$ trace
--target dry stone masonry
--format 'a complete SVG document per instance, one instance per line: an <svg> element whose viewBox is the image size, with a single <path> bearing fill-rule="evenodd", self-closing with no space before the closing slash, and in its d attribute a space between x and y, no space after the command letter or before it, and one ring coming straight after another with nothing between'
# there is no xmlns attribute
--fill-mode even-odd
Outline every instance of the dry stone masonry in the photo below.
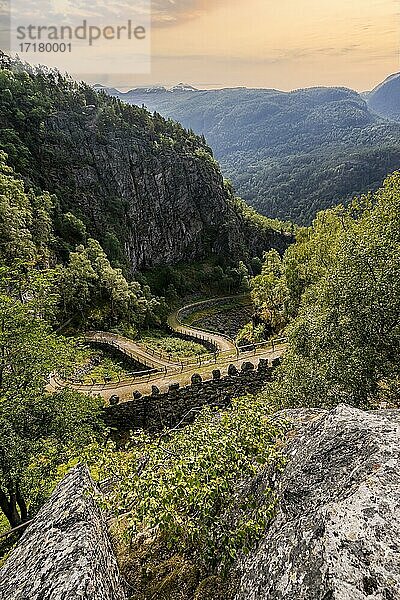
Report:
<svg viewBox="0 0 400 600"><path fill-rule="evenodd" d="M257 370L251 362L244 362L240 371L233 365L229 366L228 376L222 378L220 370L213 370L213 380L203 381L199 374L192 375L192 385L180 388L178 384L172 384L167 393L161 394L159 389L156 385L152 386L152 394L148 396L141 396L137 393L133 393L133 400L106 408L105 413L106 421L108 425L121 431L143 429L155 431L168 427L173 427L187 416L188 420L192 420L196 414L194 410L206 405L221 407L227 407L233 398L242 396L248 393L255 394L263 389L272 376L272 367L269 368L267 359L260 359ZM272 361L274 365L278 361Z"/></svg>

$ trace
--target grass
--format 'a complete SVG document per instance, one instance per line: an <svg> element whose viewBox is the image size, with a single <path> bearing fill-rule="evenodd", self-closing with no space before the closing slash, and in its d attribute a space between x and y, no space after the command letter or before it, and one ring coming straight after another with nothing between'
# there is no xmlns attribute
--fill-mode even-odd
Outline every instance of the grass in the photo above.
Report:
<svg viewBox="0 0 400 600"><path fill-rule="evenodd" d="M245 306L250 305L251 301L248 296L230 300L223 304L217 304L208 308L198 311L192 313L183 319L184 324L189 326L198 321L203 319L223 312L227 312L231 310L240 306Z"/></svg>
<svg viewBox="0 0 400 600"><path fill-rule="evenodd" d="M193 342L184 340L159 330L152 330L142 334L140 338L137 341L149 348L178 359L190 358L194 358L205 355L209 353L203 345Z"/></svg>
<svg viewBox="0 0 400 600"><path fill-rule="evenodd" d="M94 381L99 382L104 382L104 380L117 381L125 376L130 372L135 370L128 361L118 357L113 353L109 353L100 349L95 349L86 346L79 350L76 367L74 372L73 377L82 380L84 384L90 384Z"/></svg>

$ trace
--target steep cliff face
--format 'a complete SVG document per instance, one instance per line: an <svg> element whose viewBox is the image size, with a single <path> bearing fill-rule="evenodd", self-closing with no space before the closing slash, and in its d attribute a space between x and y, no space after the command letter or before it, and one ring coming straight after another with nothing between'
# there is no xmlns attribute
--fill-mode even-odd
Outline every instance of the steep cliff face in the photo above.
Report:
<svg viewBox="0 0 400 600"><path fill-rule="evenodd" d="M133 272L155 266L200 259L212 254L228 258L240 258L257 255L273 246L283 250L288 244L288 238L268 227L257 228L234 202L224 184L219 168L204 140L171 121L166 121L158 115L151 116L146 110L125 105L84 85L67 80L55 73L30 73L25 70L10 70L4 63L0 75L0 146L9 154L9 162L29 184L56 194L59 202L55 215L56 224L65 212L71 212L84 222L89 234L97 238L112 258L127 263Z"/></svg>
<svg viewBox="0 0 400 600"><path fill-rule="evenodd" d="M133 270L199 259L211 254L229 257L259 254L272 245L285 248L286 238L273 230L263 233L250 227L245 219L230 201L218 168L207 151L185 145L178 147L159 146L157 139L153 140L144 132L133 132L119 126L107 131L104 139L99 144L97 124L99 115L95 112L85 117L54 115L48 119L47 126L58 139L58 133L68 131L63 148L56 144L51 144L51 136L42 144L41 159L46 165L39 184L62 197L65 208L74 212L83 219L97 238L106 243L111 236L118 238ZM50 169L55 157L57 171Z"/></svg>

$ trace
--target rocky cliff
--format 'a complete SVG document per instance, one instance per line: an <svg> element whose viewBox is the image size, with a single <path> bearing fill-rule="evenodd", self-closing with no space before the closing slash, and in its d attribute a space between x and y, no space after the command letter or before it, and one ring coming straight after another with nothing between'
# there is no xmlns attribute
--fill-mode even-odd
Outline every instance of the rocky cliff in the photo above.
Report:
<svg viewBox="0 0 400 600"><path fill-rule="evenodd" d="M115 557L112 549L104 519L94 497L95 488L86 467L80 466L71 471L57 487L50 500L39 512L33 524L29 526L16 548L0 572L0 600L70 600L74 599L95 600L125 600L125 593Z"/></svg>
<svg viewBox="0 0 400 600"><path fill-rule="evenodd" d="M400 596L400 411L365 412L345 406L340 406L331 412L317 411L294 411L289 414L298 424L297 434L286 448L288 462L277 491L280 501L278 514L258 547L241 564L241 582L234 600L398 600Z"/></svg>
<svg viewBox="0 0 400 600"><path fill-rule="evenodd" d="M269 227L258 227L234 201L229 191L225 188L219 167L205 141L179 125L137 107L128 106L104 94L97 93L87 86L63 78L57 73L34 72L27 67L11 67L4 59L0 73L0 146L8 155L9 162L28 184L56 194L58 199L54 215L57 234L63 235L63 214L70 212L83 221L89 234L99 240L112 259L128 265L132 272L157 266L197 260L213 255L230 260L255 256L272 247L284 250L290 239ZM76 236L70 230L65 238L68 242Z"/></svg>

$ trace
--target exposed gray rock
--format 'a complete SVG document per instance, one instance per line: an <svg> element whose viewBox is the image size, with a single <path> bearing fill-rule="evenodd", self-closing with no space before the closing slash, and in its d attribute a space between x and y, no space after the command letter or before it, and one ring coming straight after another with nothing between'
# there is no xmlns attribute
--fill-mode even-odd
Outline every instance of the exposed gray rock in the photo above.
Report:
<svg viewBox="0 0 400 600"><path fill-rule="evenodd" d="M67 474L57 487L48 503L43 507L25 533L0 572L0 600L125 600L125 595L104 519L94 497L94 485L86 467L80 465Z"/></svg>
<svg viewBox="0 0 400 600"><path fill-rule="evenodd" d="M184 140L185 134L181 131L179 142L166 146L155 132L151 117L136 117L136 125L105 118L102 110L97 109L84 116L78 114L66 103L63 111L53 110L46 121L43 135L38 141L34 166L31 170L37 184L42 188L58 194L67 209L83 217L90 233L104 243L106 236L111 236L133 272L157 266L174 265L178 262L202 259L211 254L228 258L260 255L273 246L283 252L294 239L279 232L260 228L249 222L229 198L220 171L211 158L207 159L196 154L196 150L205 153L200 140ZM99 133L99 119L103 124ZM63 144L58 143L62 135Z"/></svg>
<svg viewBox="0 0 400 600"><path fill-rule="evenodd" d="M399 600L400 593L400 411L383 411L365 412L345 406L340 406L328 413L321 411L289 411L288 418L300 418L300 427L287 448L288 462L278 488L280 507L277 515L258 547L240 564L241 582L234 600Z"/></svg>

